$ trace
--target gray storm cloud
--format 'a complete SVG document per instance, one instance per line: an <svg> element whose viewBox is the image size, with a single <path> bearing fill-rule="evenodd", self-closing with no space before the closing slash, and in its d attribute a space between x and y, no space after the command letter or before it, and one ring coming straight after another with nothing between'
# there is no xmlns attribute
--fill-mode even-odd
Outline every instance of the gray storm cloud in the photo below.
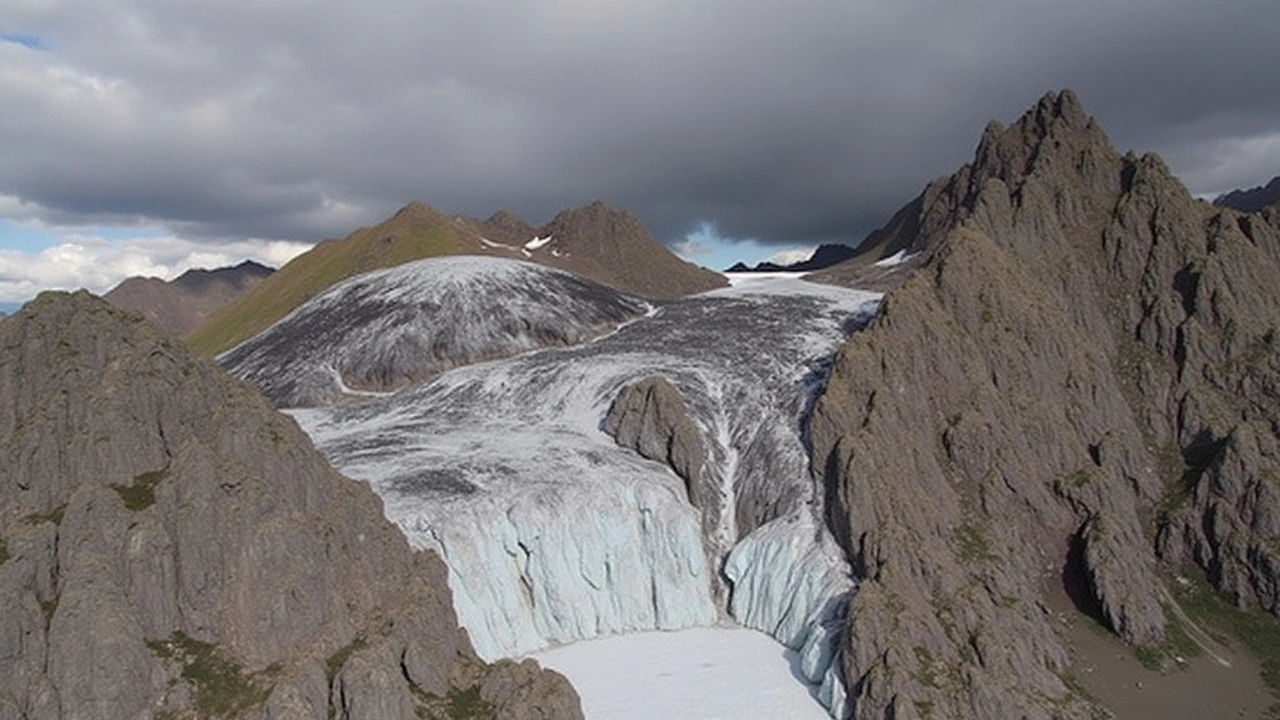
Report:
<svg viewBox="0 0 1280 720"><path fill-rule="evenodd" d="M51 223L155 221L194 237L312 239L340 234L384 216L408 200L421 199L448 211L479 215L507 207L535 222L599 196L633 211L664 240L676 242L701 221L714 221L724 235L778 242L860 239L928 182L967 159L987 119L1011 120L1047 90L1072 86L1120 147L1159 151L1196 193L1259 183L1280 172L1280 96L1271 89L1280 66L1280 5L1273 0L1205 2L1155 0L1048 2L1044 0L701 2L379 0L361 3L254 0L158 3L141 0L13 0L0 9L0 110L0 193L37 207ZM41 38L41 47L12 39L19 35Z"/></svg>

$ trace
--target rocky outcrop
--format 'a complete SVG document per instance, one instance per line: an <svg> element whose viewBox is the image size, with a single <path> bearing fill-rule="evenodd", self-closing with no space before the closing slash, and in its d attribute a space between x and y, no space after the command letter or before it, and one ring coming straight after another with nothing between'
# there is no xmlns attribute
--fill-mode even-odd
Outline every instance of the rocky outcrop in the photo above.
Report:
<svg viewBox="0 0 1280 720"><path fill-rule="evenodd" d="M152 277L130 277L105 294L104 299L123 309L138 313L168 332L179 336L190 332L211 313L242 295L273 273L273 269L252 261L245 261L235 266L219 268L213 270L197 269L188 270L170 282Z"/></svg>
<svg viewBox="0 0 1280 720"><path fill-rule="evenodd" d="M708 488L703 487L703 466L706 460L706 448L698 427L690 417L680 392L664 377L655 376L624 386L606 414L604 428L621 446L636 450L643 457L667 463L685 482L689 500L696 508L706 505Z"/></svg>
<svg viewBox="0 0 1280 720"><path fill-rule="evenodd" d="M478 660L454 616L442 562L432 554L412 552L367 486L342 477L329 467L292 420L272 410L263 398L141 319L83 293L44 293L0 327L0 575L0 713L6 717L74 718L225 717L274 718L404 718L468 700L480 717L581 717L574 694L561 677L532 669L489 668Z"/></svg>
<svg viewBox="0 0 1280 720"><path fill-rule="evenodd" d="M1087 717L1089 710L1059 679L1067 658L1038 600L1044 583L1065 583L1081 609L1094 614L1130 643L1151 644L1163 639L1159 564L1194 560L1239 603L1274 608L1277 567L1275 457L1279 378L1272 350L1280 311L1280 237L1266 219L1214 208L1192 198L1156 156L1119 155L1070 91L1048 95L1012 126L988 125L971 164L931 185L874 237L883 249L916 253L920 267L885 297L878 319L844 344L810 422L815 467L828 482L830 522L849 552L862 586L851 602L842 659L855 717Z"/></svg>

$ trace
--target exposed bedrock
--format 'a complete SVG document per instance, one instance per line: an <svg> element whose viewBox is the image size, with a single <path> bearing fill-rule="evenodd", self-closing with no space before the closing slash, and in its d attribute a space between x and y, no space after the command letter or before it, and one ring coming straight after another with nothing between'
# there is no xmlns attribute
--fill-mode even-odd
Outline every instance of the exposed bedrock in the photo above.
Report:
<svg viewBox="0 0 1280 720"><path fill-rule="evenodd" d="M1264 215L1243 215L1193 199L1157 157L1118 154L1070 91L1047 96L1012 126L988 125L971 164L929 186L898 227L911 237L891 239L927 258L902 286L886 295L878 318L842 346L811 423L814 457L834 496L832 524L851 557L861 586L851 601L842 662L855 717L1088 717L1091 709L1060 678L1068 657L1038 603L1044 582L1069 582L1083 589L1080 603L1130 643L1154 643L1164 636L1158 564L1194 561L1238 603L1276 609L1276 430L1280 425L1275 330L1280 314L1280 237Z"/></svg>
<svg viewBox="0 0 1280 720"><path fill-rule="evenodd" d="M454 693L477 689L502 717L581 718L576 695L562 677L550 672L485 666L454 619L444 564L434 554L412 551L367 486L335 473L291 419L274 411L262 397L143 320L83 292L43 294L0 325L0 645L0 716L40 718L242 717L249 718L403 718Z"/></svg>

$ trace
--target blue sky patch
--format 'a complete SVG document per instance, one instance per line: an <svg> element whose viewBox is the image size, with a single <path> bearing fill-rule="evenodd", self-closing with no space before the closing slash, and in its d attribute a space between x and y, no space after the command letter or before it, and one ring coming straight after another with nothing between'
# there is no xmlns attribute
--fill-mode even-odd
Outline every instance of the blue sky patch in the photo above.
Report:
<svg viewBox="0 0 1280 720"><path fill-rule="evenodd" d="M49 39L38 35L23 33L4 33L0 35L0 41L7 43L20 45L29 49L39 51L46 51L51 49L51 45Z"/></svg>

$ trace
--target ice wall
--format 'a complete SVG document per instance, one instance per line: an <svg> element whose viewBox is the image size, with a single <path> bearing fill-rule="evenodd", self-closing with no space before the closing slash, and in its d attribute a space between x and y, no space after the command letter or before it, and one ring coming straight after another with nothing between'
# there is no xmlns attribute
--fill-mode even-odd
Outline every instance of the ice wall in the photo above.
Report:
<svg viewBox="0 0 1280 720"><path fill-rule="evenodd" d="M759 527L735 546L725 562L724 573L732 585L730 611L733 617L744 626L766 632L785 645L799 652L802 672L809 682L820 685L819 698L835 718L848 717L845 689L840 673L839 644L845 621L848 600L855 588L847 562L829 534L806 513L788 518L779 518Z"/></svg>
<svg viewBox="0 0 1280 720"><path fill-rule="evenodd" d="M709 593L709 578L696 513L666 484L638 484L584 493L552 489L510 504L476 503L454 508L445 522L419 519L405 528L416 545L436 548L447 562L459 623L467 629L477 652L487 660L519 656L545 647L608 634L657 629L677 629L714 624L717 614Z"/></svg>

